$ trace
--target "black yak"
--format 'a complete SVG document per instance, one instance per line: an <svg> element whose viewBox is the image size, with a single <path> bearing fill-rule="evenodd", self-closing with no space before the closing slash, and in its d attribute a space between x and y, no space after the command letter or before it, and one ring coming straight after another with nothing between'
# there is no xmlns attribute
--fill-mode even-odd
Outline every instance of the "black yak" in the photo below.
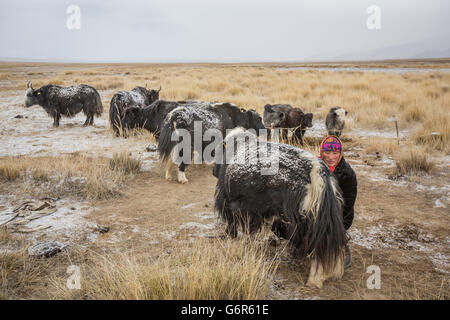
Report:
<svg viewBox="0 0 450 320"><path fill-rule="evenodd" d="M313 117L312 113L304 113L300 108L295 108L288 104L276 104L274 105L266 104L264 108L263 118L265 126L272 128L294 128L294 136L297 140L297 142L303 145L303 137L307 128L312 126L312 121ZM287 138L287 132L283 130L282 138L285 139Z"/></svg>
<svg viewBox="0 0 450 320"><path fill-rule="evenodd" d="M159 95L161 88L161 86L159 90L147 89L143 87L138 86L130 91L120 91L114 94L111 100L110 105L109 114L111 127L118 136L122 128L121 128L120 124L120 120L123 115L124 110L128 107L144 107L150 104L159 99Z"/></svg>
<svg viewBox="0 0 450 320"><path fill-rule="evenodd" d="M250 233L260 230L265 219L276 218L273 227L278 234L288 240L294 255L300 258L308 257L312 259L308 285L320 287L327 278L340 278L343 274L343 252L347 239L343 223L342 210L342 197L337 183L324 162L311 153L290 145L257 140L255 136L242 128L236 128L227 135L225 141L225 162L214 165L213 174L218 178L215 195L215 209L219 215L227 224L226 233L236 238L239 225L245 231ZM249 143L243 143L247 137ZM272 165L272 171L267 170Z"/></svg>
<svg viewBox="0 0 450 320"><path fill-rule="evenodd" d="M99 116L102 114L103 108L100 96L96 89L88 85L84 84L66 87L62 87L55 85L45 85L38 89L33 89L32 84L28 81L25 97L25 107L29 107L35 105L41 105L50 117L54 118L53 126L58 127L61 116L72 117L82 111L87 117L84 126L93 125L94 119L94 115Z"/></svg>
<svg viewBox="0 0 450 320"><path fill-rule="evenodd" d="M197 161L197 156L203 156L206 147L213 145L205 140L214 138L215 145L222 142L227 130L240 126L257 130L265 129L260 116L255 110L246 110L230 103L188 101L181 106L176 108L169 113L166 118L163 125L158 143L158 148L163 165L166 164L166 179L171 179L171 167L174 162L178 167L178 182L183 183L188 182L185 175L185 166L193 162L198 163L202 163L204 159ZM187 144L189 151L183 149ZM212 137L208 135L212 133L217 134ZM189 139L190 143L186 143L185 139ZM179 141L185 142L184 147ZM183 156L183 160L178 158ZM194 162L192 159L194 154Z"/></svg>
<svg viewBox="0 0 450 320"><path fill-rule="evenodd" d="M330 109L325 121L327 132L328 130L328 135L333 135L338 137L340 136L345 125L346 116L348 113L346 110L340 107L334 107Z"/></svg>
<svg viewBox="0 0 450 320"><path fill-rule="evenodd" d="M155 135L156 139L159 139L161 128L164 120L169 112L176 108L184 103L183 101L176 102L172 101L158 100L144 108L136 106L128 107L124 110L123 115L121 119L121 127L124 129L143 128L147 130Z"/></svg>

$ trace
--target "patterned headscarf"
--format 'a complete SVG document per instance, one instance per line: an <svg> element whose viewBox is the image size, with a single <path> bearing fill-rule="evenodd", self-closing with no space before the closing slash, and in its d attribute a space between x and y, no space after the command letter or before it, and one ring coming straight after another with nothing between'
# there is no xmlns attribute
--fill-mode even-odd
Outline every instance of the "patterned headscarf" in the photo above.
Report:
<svg viewBox="0 0 450 320"><path fill-rule="evenodd" d="M321 146L321 154L326 151L341 152L342 152L342 144L340 140L335 136L328 136L322 141Z"/></svg>
<svg viewBox="0 0 450 320"><path fill-rule="evenodd" d="M323 156L323 152L328 151L340 152L340 157L335 166L329 166L329 168L333 173L335 169L335 168L340 162L342 158L343 154L342 153L342 143L340 139L335 136L327 136L322 142L320 148L320 157L322 160Z"/></svg>

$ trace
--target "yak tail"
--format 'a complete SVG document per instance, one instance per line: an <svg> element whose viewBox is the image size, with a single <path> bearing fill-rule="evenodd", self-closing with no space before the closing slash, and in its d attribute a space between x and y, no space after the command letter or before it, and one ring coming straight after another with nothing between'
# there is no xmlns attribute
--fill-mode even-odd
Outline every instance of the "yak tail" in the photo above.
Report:
<svg viewBox="0 0 450 320"><path fill-rule="evenodd" d="M101 116L101 115L103 112L103 107L100 95L97 92L96 97L94 113L95 116Z"/></svg>
<svg viewBox="0 0 450 320"><path fill-rule="evenodd" d="M110 103L110 107L109 114L111 128L118 134L122 132L122 127L120 117L120 112L115 98L114 96Z"/></svg>
<svg viewBox="0 0 450 320"><path fill-rule="evenodd" d="M317 260L326 272L333 269L337 260L342 253L347 240L343 222L343 212L342 214L343 201L339 187L334 177L323 170L328 170L318 160L314 159L311 174L311 182L307 188L297 192L290 193L287 198L285 210L289 223L289 227L290 240L297 254L301 257L309 256Z"/></svg>
<svg viewBox="0 0 450 320"><path fill-rule="evenodd" d="M160 159L162 163L167 163L171 155L172 151L176 145L178 141L172 141L172 136L173 132L176 132L174 127L172 123L170 122L165 122L161 130L158 142L158 150L160 155Z"/></svg>

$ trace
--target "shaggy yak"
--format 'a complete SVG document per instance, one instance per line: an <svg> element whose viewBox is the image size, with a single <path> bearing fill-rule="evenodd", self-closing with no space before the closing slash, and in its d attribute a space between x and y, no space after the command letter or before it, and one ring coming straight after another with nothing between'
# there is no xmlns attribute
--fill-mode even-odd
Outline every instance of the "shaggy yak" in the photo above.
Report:
<svg viewBox="0 0 450 320"><path fill-rule="evenodd" d="M307 127L312 127L312 121L313 117L312 113L303 113L301 109L295 108L288 104L276 104L274 105L266 104L264 108L263 118L266 127L277 128L295 128L294 132L294 136L297 140L297 142L303 145L303 137L305 133ZM283 130L282 138L285 139L287 138L287 132Z"/></svg>
<svg viewBox="0 0 450 320"><path fill-rule="evenodd" d="M195 164L203 162L197 160L198 155L202 156L206 148L214 144L219 144L218 139L220 139L220 146L227 130L240 126L245 128L258 130L265 129L260 116L255 110L246 110L230 103L188 101L181 106L176 108L169 113L166 118L163 125L158 143L158 148L163 165L166 164L166 179L171 179L171 168L172 164L178 165L178 174L177 179L179 183L184 183L188 182L185 175L185 169L186 165L192 163L193 157ZM177 142L183 141L190 138L190 151L184 150L182 144ZM220 137L214 136L212 137L207 136L212 132L217 132ZM204 141L208 137L212 140L213 137L215 142ZM210 153L215 154L215 149Z"/></svg>
<svg viewBox="0 0 450 320"><path fill-rule="evenodd" d="M159 90L147 89L143 87L137 87L129 91L120 91L114 94L111 100L110 105L109 114L111 127L118 136L121 130L120 125L124 110L128 107L144 107L150 104L159 99L159 93L161 90L161 86Z"/></svg>
<svg viewBox="0 0 450 320"><path fill-rule="evenodd" d="M54 118L53 125L54 127L58 127L61 116L72 117L82 111L87 117L84 126L93 125L94 119L94 115L99 116L102 114L103 108L100 96L95 88L84 84L66 87L62 87L55 85L45 85L38 89L33 89L32 84L28 81L25 96L25 107L29 107L35 105L41 105L50 117Z"/></svg>
<svg viewBox="0 0 450 320"><path fill-rule="evenodd" d="M340 107L334 107L330 109L325 121L327 132L328 130L328 135L333 135L338 137L340 136L345 125L345 119L348 112L344 109Z"/></svg>
<svg viewBox="0 0 450 320"><path fill-rule="evenodd" d="M215 209L219 215L227 224L226 232L233 237L237 237L237 230L240 225L244 231L252 233L260 229L265 219L275 218L272 228L278 235L288 240L294 255L299 258L310 257L311 261L310 273L307 285L321 287L326 278L341 278L343 274L343 254L347 239L343 223L342 210L342 197L337 183L324 162L311 153L290 145L271 142L247 143L236 143L240 138L243 142L245 137L256 139L255 136L242 128L236 128L227 135L225 141L225 150L226 158L223 164L216 164L213 170L214 176L218 178L215 195ZM270 174L263 174L263 169L267 169L275 160L278 164L277 169ZM268 154L267 158L260 155Z"/></svg>
<svg viewBox="0 0 450 320"><path fill-rule="evenodd" d="M156 139L159 139L161 128L164 120L168 113L177 107L183 104L183 101L176 102L172 101L158 100L148 106L143 108L142 107L134 106L126 108L123 113L124 114L121 120L121 128L131 129L139 127L147 130L155 135Z"/></svg>

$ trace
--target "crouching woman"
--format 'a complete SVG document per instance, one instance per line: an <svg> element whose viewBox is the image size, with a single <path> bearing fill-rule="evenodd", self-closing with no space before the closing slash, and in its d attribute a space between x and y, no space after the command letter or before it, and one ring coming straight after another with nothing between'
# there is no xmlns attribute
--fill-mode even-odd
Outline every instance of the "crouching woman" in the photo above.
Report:
<svg viewBox="0 0 450 320"><path fill-rule="evenodd" d="M354 216L354 206L357 195L357 180L355 172L346 161L343 155L343 148L341 140L334 136L327 136L322 142L320 148L320 157L333 173L341 190L344 201L343 212L343 221L345 229L348 230L352 224ZM347 243L346 248L346 252L344 262L346 268L350 266L351 262L351 252Z"/></svg>

